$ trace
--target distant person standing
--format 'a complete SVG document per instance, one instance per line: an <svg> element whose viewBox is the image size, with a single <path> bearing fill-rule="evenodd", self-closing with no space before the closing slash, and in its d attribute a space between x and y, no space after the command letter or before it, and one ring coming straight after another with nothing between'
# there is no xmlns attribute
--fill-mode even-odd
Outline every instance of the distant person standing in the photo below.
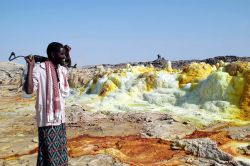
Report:
<svg viewBox="0 0 250 166"><path fill-rule="evenodd" d="M34 57L28 56L24 58L28 64L28 72L27 77L24 84L24 89L27 94L31 94L35 91L37 91L36 106L36 115L37 121L39 142L37 162L37 166L67 166L68 164L67 140L66 135L65 118L65 114L64 107L65 107L64 98L69 96L69 85L67 79L67 67L71 66L71 59L69 54L70 48L69 46L63 46L61 43L53 42L48 45L47 50L48 60L44 62L36 64L35 63Z"/></svg>

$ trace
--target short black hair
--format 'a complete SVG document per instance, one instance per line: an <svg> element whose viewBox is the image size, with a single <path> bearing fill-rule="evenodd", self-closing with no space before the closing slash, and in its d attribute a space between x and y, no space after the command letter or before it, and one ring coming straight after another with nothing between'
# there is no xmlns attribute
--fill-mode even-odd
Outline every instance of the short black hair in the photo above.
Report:
<svg viewBox="0 0 250 166"><path fill-rule="evenodd" d="M60 49L61 48L65 47L63 46L64 45L58 42L53 42L49 44L47 48L47 54L49 59L53 58L51 57L52 53L57 53Z"/></svg>

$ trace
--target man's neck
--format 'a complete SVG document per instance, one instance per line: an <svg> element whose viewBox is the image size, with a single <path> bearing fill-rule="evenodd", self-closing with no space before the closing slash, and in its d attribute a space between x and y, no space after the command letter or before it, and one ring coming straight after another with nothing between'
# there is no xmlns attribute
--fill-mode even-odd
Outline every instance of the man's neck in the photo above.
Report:
<svg viewBox="0 0 250 166"><path fill-rule="evenodd" d="M57 69L59 64L58 64L52 60L50 59L48 60L54 65L55 69Z"/></svg>

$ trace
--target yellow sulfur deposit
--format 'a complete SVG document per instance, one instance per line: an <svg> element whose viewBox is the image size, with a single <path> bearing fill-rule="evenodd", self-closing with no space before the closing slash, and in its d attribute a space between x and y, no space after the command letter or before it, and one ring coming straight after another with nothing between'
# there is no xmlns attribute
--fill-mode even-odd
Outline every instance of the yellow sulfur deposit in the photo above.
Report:
<svg viewBox="0 0 250 166"><path fill-rule="evenodd" d="M145 78L146 86L147 90L149 91L155 88L156 84L156 82L157 76L153 73L146 72L142 74L138 77L141 78Z"/></svg>
<svg viewBox="0 0 250 166"><path fill-rule="evenodd" d="M189 119L193 119L195 123L200 123L205 125L210 124L216 121L226 121L241 124L249 121L250 107L250 69L247 70L247 63L236 62L230 65L229 63L221 64L218 68L205 63L193 63L184 68L183 71L175 70L171 72L165 69L156 69L152 66L147 67L143 66L135 66L127 65L127 67L122 69L111 69L109 73L96 75L89 83L86 89L86 93L83 93L82 98L92 110L97 111L103 110L118 111L162 111Z"/></svg>
<svg viewBox="0 0 250 166"><path fill-rule="evenodd" d="M243 93L241 97L241 101L240 105L242 109L243 109L245 113L245 117L249 120L250 120L250 69L249 69L244 72L245 84Z"/></svg>
<svg viewBox="0 0 250 166"><path fill-rule="evenodd" d="M185 67L184 68L180 76L179 77L179 83L180 87L182 87L188 83L196 83L205 78L213 71L213 67L211 65L204 63L191 63L191 64Z"/></svg>
<svg viewBox="0 0 250 166"><path fill-rule="evenodd" d="M227 100L236 105L239 106L240 102L240 98L242 94L244 91L245 80L242 74L239 74L236 76L231 77L231 80L228 86L226 95L228 96Z"/></svg>
<svg viewBox="0 0 250 166"><path fill-rule="evenodd" d="M244 84L244 78L242 74L240 74L237 76L230 76L227 72L223 72L218 70L209 75L209 76L197 85L197 87L192 94L197 94L199 98L199 102L204 103L202 102L218 100L227 101L238 106L239 106L240 98L243 92Z"/></svg>
<svg viewBox="0 0 250 166"><path fill-rule="evenodd" d="M113 76L111 76L110 79L117 87L120 87L120 80L119 76L115 75Z"/></svg>
<svg viewBox="0 0 250 166"><path fill-rule="evenodd" d="M154 67L152 65L149 67L139 66L135 66L130 68L131 72L137 74L148 72L155 72L156 71Z"/></svg>

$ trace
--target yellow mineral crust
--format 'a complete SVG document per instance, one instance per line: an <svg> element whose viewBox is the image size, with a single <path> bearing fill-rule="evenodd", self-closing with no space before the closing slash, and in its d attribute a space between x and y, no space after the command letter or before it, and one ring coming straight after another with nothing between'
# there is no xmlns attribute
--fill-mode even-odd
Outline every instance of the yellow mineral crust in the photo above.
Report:
<svg viewBox="0 0 250 166"><path fill-rule="evenodd" d="M250 120L250 69L249 69L244 72L245 84L243 93L241 97L241 101L240 104L241 108L244 110L245 116L244 114L245 118L248 118L246 119Z"/></svg>
<svg viewBox="0 0 250 166"><path fill-rule="evenodd" d="M196 83L203 79L204 79L213 71L213 67L211 65L204 63L192 63L184 67L184 68L180 76L179 77L179 83L180 87L182 87L188 83Z"/></svg>

